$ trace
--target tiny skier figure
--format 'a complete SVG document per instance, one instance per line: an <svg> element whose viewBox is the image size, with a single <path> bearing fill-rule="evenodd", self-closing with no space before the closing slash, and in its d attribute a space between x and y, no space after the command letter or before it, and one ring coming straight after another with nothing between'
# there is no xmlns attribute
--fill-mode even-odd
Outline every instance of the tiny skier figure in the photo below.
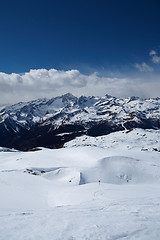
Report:
<svg viewBox="0 0 160 240"><path fill-rule="evenodd" d="M100 180L98 181L99 183L100 186Z"/></svg>

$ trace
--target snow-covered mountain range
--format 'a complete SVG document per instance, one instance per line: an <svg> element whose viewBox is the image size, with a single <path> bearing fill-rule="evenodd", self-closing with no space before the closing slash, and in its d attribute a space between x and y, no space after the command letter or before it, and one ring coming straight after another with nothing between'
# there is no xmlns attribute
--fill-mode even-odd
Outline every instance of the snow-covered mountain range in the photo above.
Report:
<svg viewBox="0 0 160 240"><path fill-rule="evenodd" d="M99 136L122 130L135 128L152 129L160 129L160 98L141 99L137 97L120 98L120 99L107 95L103 97L94 97L96 96L88 97L82 96L78 98L69 93L64 95L50 99L39 99L25 103L21 102L14 105L5 107L0 109L0 146L11 147L22 150L30 149L38 146L51 147L49 148L59 147L78 136L84 135L93 136Z"/></svg>

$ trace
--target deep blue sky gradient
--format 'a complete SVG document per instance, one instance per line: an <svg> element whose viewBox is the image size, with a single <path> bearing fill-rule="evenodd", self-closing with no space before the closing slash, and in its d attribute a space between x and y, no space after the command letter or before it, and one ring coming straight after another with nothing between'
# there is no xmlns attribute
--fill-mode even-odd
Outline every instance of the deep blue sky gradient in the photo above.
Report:
<svg viewBox="0 0 160 240"><path fill-rule="evenodd" d="M47 68L46 69L54 68L59 69L78 69L83 73L89 73L93 70L102 71L106 70L123 72L128 71L134 71L134 63L150 60L148 54L151 49L160 50L160 0L111 0L52 0L38 1L34 0L22 1L9 1L5 0L0 2L0 71L8 73L16 72L19 73L28 71L31 69Z"/></svg>

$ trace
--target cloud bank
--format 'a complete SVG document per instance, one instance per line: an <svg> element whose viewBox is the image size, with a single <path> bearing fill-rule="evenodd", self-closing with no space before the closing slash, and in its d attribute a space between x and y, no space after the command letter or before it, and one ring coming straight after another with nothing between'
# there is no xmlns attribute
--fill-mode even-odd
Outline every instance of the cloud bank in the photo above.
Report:
<svg viewBox="0 0 160 240"><path fill-rule="evenodd" d="M154 97L158 96L158 89L160 89L159 81L155 80L147 81L140 79L124 78L120 78L100 77L96 72L92 74L88 75L83 74L76 70L71 70L67 71L52 69L48 70L44 69L39 69L35 70L31 70L23 74L15 74L17 73L8 74L1 72L0 75L0 105L10 104L15 103L21 101L27 101L35 99L44 97L51 98L69 92L76 96L87 95L91 95L102 96L108 94L118 97L123 97L130 96L134 95L142 97Z"/></svg>

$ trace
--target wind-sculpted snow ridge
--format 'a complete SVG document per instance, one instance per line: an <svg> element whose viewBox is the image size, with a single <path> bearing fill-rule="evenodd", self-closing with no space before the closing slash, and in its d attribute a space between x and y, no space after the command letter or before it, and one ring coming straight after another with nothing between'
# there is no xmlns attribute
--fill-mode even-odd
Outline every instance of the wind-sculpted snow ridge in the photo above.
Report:
<svg viewBox="0 0 160 240"><path fill-rule="evenodd" d="M113 184L125 184L131 182L129 183L135 184L160 183L160 174L158 170L157 172L157 168L158 167L153 164L148 165L148 161L144 165L144 161L138 159L130 158L132 157L116 156L111 156L113 157L108 157L101 160L100 160L96 166L91 168L84 171L81 176L83 180L83 184L97 182L97 179L101 179L102 182Z"/></svg>
<svg viewBox="0 0 160 240"><path fill-rule="evenodd" d="M61 147L64 143L84 134L90 136L100 136L108 134L112 132L135 128L152 129L160 129L160 98L141 99L136 97L132 97L120 99L107 95L103 97L88 97L82 96L78 98L69 93L64 95L50 99L40 99L25 103L20 103L0 109L0 145L3 146L12 148L13 147L22 150L27 150L38 146L54 148Z"/></svg>
<svg viewBox="0 0 160 240"><path fill-rule="evenodd" d="M19 150L7 148L3 147L0 147L0 152L17 152Z"/></svg>

